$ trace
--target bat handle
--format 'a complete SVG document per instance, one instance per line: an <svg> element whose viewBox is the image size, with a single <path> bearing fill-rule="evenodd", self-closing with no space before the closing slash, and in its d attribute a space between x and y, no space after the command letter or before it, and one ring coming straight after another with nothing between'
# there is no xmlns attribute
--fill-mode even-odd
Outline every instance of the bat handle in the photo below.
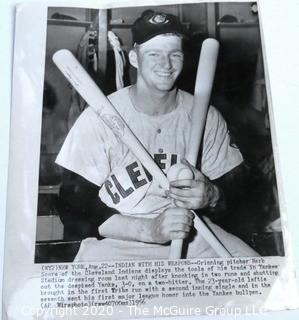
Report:
<svg viewBox="0 0 299 320"><path fill-rule="evenodd" d="M182 250L183 244L183 239L175 239L177 240L172 240L171 243L169 255L169 259L172 260L177 259L181 259Z"/></svg>
<svg viewBox="0 0 299 320"><path fill-rule="evenodd" d="M194 212L194 225L197 230L200 230L201 236L208 242L212 249L217 253L219 257L224 258L229 258L233 256L230 253L214 234L198 216ZM172 240L170 248L169 259L171 260L177 259L181 259L183 243L183 239L175 239L177 240Z"/></svg>

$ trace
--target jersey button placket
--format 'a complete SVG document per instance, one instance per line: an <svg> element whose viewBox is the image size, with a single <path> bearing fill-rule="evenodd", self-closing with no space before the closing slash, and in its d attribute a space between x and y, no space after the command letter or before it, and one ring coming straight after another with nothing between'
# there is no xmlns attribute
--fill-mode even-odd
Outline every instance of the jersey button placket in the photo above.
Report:
<svg viewBox="0 0 299 320"><path fill-rule="evenodd" d="M158 128L156 132L158 132L156 133L160 135L162 131L161 128ZM164 152L163 148L159 148L158 151L159 153L163 153ZM160 137L161 139L161 136Z"/></svg>

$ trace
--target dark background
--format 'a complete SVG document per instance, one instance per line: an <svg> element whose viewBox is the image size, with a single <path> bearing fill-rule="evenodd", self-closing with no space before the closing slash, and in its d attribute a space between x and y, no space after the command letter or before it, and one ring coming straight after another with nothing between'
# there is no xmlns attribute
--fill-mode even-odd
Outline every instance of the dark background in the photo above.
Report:
<svg viewBox="0 0 299 320"><path fill-rule="evenodd" d="M126 57L132 45L131 25L143 11L149 9L171 13L179 16L190 36L190 41L186 44L185 65L177 86L193 94L195 74L202 41L208 37L214 37L220 41L220 52L211 103L217 107L227 121L233 143L237 144L244 157L248 175L244 191L225 212L209 212L212 219L227 230L237 235L253 247L262 255L284 255L281 230L279 220L279 209L270 130L258 16L253 3L228 3L190 4L154 7L118 8L107 10L95 10L76 8L49 8L48 20L45 77L42 128L37 229L36 262L63 262L72 261L81 240L79 236L67 234L59 216L61 208L57 207L57 200L61 185L62 169L53 163L72 124L86 105L73 90L52 62L52 56L57 49L66 48L72 51L90 72L103 91L108 94L116 90L115 83L115 68L113 51L107 40L107 31L111 30L119 37ZM124 78L125 86L135 82L136 73L127 60ZM98 59L96 73L88 57L88 45L94 46ZM94 40L85 36L91 32L98 33ZM274 220L276 227L272 227Z"/></svg>

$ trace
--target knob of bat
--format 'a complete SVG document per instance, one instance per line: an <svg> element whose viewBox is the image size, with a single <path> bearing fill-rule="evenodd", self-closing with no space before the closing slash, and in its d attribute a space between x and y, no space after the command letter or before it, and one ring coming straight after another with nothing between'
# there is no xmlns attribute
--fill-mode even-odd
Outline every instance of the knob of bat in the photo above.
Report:
<svg viewBox="0 0 299 320"><path fill-rule="evenodd" d="M169 182L177 180L190 179L194 179L194 174L190 167L183 163L178 163L176 164L171 166L169 169L167 173L167 177L169 181Z"/></svg>

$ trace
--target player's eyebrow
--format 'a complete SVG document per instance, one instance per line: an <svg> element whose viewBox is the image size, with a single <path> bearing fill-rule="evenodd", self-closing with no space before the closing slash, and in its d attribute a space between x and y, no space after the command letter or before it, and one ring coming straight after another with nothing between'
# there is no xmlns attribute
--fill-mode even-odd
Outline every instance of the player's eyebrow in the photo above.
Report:
<svg viewBox="0 0 299 320"><path fill-rule="evenodd" d="M154 48L150 49L150 48L143 51L147 53L150 52L165 52L165 49ZM181 53L183 54L183 50L181 49L174 49L172 50L167 51L171 53L172 53L176 52Z"/></svg>

